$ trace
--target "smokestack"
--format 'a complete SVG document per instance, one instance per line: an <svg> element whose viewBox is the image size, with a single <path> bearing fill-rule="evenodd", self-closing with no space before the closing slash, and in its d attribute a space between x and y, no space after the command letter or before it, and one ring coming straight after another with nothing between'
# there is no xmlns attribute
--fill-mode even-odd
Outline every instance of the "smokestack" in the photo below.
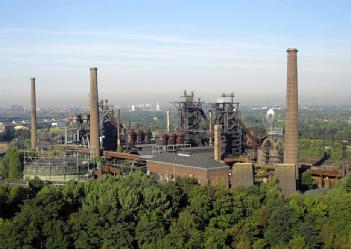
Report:
<svg viewBox="0 0 351 249"><path fill-rule="evenodd" d="M167 110L166 114L167 124L167 132L170 132L170 110Z"/></svg>
<svg viewBox="0 0 351 249"><path fill-rule="evenodd" d="M120 152L121 152L121 134L120 125L121 121L120 116L120 109L118 109L117 116L117 126L118 124L117 131L117 151Z"/></svg>
<svg viewBox="0 0 351 249"><path fill-rule="evenodd" d="M222 127L219 125L215 125L214 128L214 160L219 161L221 160L221 131Z"/></svg>
<svg viewBox="0 0 351 249"><path fill-rule="evenodd" d="M100 157L100 151L99 130L99 121L98 96L97 75L97 68L90 68L90 158L93 159L99 159Z"/></svg>
<svg viewBox="0 0 351 249"><path fill-rule="evenodd" d="M288 55L287 76L287 100L286 121L284 151L284 164L298 164L298 94L297 71L297 54L298 50L294 48L289 48L287 51Z"/></svg>
<svg viewBox="0 0 351 249"><path fill-rule="evenodd" d="M35 82L35 78L31 78L31 149L33 150L37 150L37 135L36 118L36 95Z"/></svg>

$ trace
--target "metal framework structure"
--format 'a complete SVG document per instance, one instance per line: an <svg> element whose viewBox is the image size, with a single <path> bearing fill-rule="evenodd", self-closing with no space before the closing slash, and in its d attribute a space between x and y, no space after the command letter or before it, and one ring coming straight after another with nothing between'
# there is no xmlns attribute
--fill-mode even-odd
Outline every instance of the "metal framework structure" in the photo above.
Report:
<svg viewBox="0 0 351 249"><path fill-rule="evenodd" d="M172 102L178 110L178 122L179 128L178 128L180 132L184 133L184 140L185 144L190 144L193 146L205 145L204 144L208 143L208 138L206 135L206 129L201 128L201 122L205 121L208 126L209 122L208 119L204 112L202 107L203 103L199 98L198 101L194 101L194 93L188 94L185 90L183 95L181 97L179 102Z"/></svg>
<svg viewBox="0 0 351 249"><path fill-rule="evenodd" d="M238 102L234 102L234 94L232 93L228 95L224 93L221 98L215 103L210 104L210 110L213 114L213 124L222 126L221 140L222 138L222 154L224 157L231 156L240 156L243 151L243 141L245 141L244 137L243 126L242 126Z"/></svg>
<svg viewBox="0 0 351 249"><path fill-rule="evenodd" d="M114 109L112 105L109 105L107 100L102 100L99 105L99 121L100 133L103 140L101 144L102 149L109 150L116 150L117 144L117 123L115 119ZM83 146L88 148L90 141L89 142L90 132L89 128L90 126L90 118L88 113L84 113L82 114L74 114L68 118L66 118L66 123L67 127L65 131L64 143L67 145L74 144Z"/></svg>
<svg viewBox="0 0 351 249"><path fill-rule="evenodd" d="M42 180L57 182L64 182L72 179L77 180L86 180L94 172L95 166L88 158L88 154L82 154L77 152L73 152L69 153L66 151L51 151L51 153L45 153L39 152L34 154L33 151L23 151L24 168L23 172L24 176L24 179L31 179L35 177L39 177Z"/></svg>
<svg viewBox="0 0 351 249"><path fill-rule="evenodd" d="M102 134L102 137L103 141L101 145L103 150L110 150L115 151L117 148L117 136L118 124L116 121L116 119L113 106L108 104L107 98L104 102L102 99L99 105L99 120L100 134Z"/></svg>
<svg viewBox="0 0 351 249"><path fill-rule="evenodd" d="M146 163L145 161L137 160L128 160L118 159L114 158L114 159L109 161L106 165L107 166L103 167L104 173L108 173L116 175L128 175L135 171L141 171L145 173L147 172L147 168Z"/></svg>
<svg viewBox="0 0 351 249"><path fill-rule="evenodd" d="M104 167L103 168L103 172L106 173L117 175L127 175L134 171L143 171L145 174L147 170L146 164L146 161L139 156L141 155L125 153L118 152L106 151L105 150L104 155L106 162Z"/></svg>
<svg viewBox="0 0 351 249"><path fill-rule="evenodd" d="M64 142L66 145L73 144L78 145L82 145L86 147L89 147L89 133L90 135L89 129L90 119L89 114L85 113L81 114L72 114L70 117L66 118L66 125Z"/></svg>

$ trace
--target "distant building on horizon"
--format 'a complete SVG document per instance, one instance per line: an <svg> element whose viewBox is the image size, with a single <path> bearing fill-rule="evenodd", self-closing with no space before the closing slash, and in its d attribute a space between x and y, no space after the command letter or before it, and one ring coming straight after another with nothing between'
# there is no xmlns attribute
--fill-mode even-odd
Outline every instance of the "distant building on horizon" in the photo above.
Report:
<svg viewBox="0 0 351 249"><path fill-rule="evenodd" d="M159 102L157 102L155 110L159 112L160 111L160 107Z"/></svg>
<svg viewBox="0 0 351 249"><path fill-rule="evenodd" d="M139 111L146 112L156 111L160 111L160 106L158 102L157 102L156 106L152 106L154 105L148 103L138 104L132 104L131 107L131 112Z"/></svg>

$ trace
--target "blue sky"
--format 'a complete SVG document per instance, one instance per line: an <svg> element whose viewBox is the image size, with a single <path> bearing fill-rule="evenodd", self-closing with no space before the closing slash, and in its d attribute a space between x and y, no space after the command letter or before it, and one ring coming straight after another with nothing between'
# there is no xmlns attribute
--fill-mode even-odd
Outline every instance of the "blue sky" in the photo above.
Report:
<svg viewBox="0 0 351 249"><path fill-rule="evenodd" d="M70 1L66 0L36 1L0 0L0 106L15 103L29 105L29 79L35 75L37 79L38 104L54 106L60 105L79 106L87 104L89 85L89 67L98 66L100 97L109 98L112 103L119 105L144 102L157 102L166 103L177 98L185 89L192 90L207 101L213 101L223 92L233 92L244 105L257 104L269 105L284 104L286 81L286 49L293 46L299 49L299 66L300 104L351 104L347 94L351 91L351 14L351 1L303 0L233 0L229 1L181 0Z"/></svg>

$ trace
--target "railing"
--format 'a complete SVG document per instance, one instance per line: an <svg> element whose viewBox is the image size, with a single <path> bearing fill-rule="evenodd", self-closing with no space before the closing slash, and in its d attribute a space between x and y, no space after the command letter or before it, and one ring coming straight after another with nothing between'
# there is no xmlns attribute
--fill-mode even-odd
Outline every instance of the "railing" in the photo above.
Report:
<svg viewBox="0 0 351 249"><path fill-rule="evenodd" d="M181 149L186 148L191 148L191 144L177 144L173 145L153 145L152 148L152 154L154 155L158 155L163 152L177 152Z"/></svg>

